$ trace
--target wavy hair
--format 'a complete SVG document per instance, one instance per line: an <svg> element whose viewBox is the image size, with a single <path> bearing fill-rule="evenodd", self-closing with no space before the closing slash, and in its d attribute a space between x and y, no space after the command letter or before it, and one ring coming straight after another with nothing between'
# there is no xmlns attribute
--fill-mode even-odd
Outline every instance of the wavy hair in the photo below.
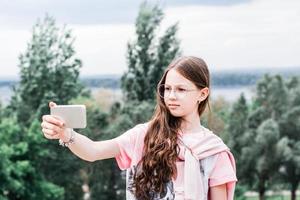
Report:
<svg viewBox="0 0 300 200"><path fill-rule="evenodd" d="M184 118L173 116L170 112L165 104L164 100L159 93L162 91L157 90L156 98L157 102L154 114L151 119L149 125L144 141L143 157L138 164L138 166L141 170L135 174L133 182L135 197L139 200L150 200L154 198L154 193L162 195L167 191L164 191L166 183L170 181L172 177L176 178L177 176L176 162L178 158L179 151L179 147L177 143L178 137L178 131L180 130L183 119ZM168 73L171 69L175 69L179 73L187 79L194 83L198 89L201 89L210 86L210 82L209 71L206 64L202 59L191 56L186 57L181 57L172 61L165 71L161 79L158 84L157 89L161 85L165 83L166 77ZM209 99L208 97L199 104L198 109L199 116L201 116L205 109Z"/></svg>

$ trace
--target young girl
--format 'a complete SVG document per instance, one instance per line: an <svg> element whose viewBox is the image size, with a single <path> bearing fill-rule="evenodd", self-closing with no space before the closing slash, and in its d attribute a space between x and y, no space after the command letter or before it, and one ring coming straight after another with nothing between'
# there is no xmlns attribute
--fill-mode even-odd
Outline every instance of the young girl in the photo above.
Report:
<svg viewBox="0 0 300 200"><path fill-rule="evenodd" d="M54 116L48 115L43 115L42 130L47 139L59 139L61 144L68 147L75 155L90 162L115 157L118 165L121 170L127 169L126 188L126 200L233 200L235 184L237 180L234 157L222 140L208 129L201 125L200 118L208 103L210 82L209 71L206 64L202 59L195 57L180 57L172 62L167 68L157 87L157 103L154 115L149 122L137 125L116 138L104 141L94 141L64 126L64 122ZM57 106L52 101L49 106Z"/></svg>

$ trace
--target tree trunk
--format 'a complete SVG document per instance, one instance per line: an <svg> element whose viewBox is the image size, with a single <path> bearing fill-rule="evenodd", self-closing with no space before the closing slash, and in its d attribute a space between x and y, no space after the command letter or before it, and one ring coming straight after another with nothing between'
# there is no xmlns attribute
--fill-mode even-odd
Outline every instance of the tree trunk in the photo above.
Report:
<svg viewBox="0 0 300 200"><path fill-rule="evenodd" d="M264 200L264 191L262 192L263 191L259 191L259 200Z"/></svg>
<svg viewBox="0 0 300 200"><path fill-rule="evenodd" d="M265 188L265 181L263 180L261 180L259 184L259 200L264 200Z"/></svg>
<svg viewBox="0 0 300 200"><path fill-rule="evenodd" d="M296 200L296 193L298 186L299 182L295 182L297 183L292 183L291 194L291 200Z"/></svg>

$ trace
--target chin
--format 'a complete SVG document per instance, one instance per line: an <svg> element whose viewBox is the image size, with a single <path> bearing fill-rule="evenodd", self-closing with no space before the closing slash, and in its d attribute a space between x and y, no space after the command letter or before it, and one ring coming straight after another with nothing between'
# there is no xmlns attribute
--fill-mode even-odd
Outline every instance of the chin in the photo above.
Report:
<svg viewBox="0 0 300 200"><path fill-rule="evenodd" d="M176 112L172 111L169 110L170 114L175 117L181 117L185 116L181 113L174 111Z"/></svg>

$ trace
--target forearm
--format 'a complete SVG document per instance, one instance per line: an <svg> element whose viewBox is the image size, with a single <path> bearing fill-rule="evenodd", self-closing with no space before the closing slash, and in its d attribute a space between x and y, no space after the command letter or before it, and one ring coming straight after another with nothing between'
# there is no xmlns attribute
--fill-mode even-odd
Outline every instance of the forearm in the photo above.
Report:
<svg viewBox="0 0 300 200"><path fill-rule="evenodd" d="M117 143L115 139L100 141L93 141L87 137L78 133L74 131L73 132L75 133L74 142L69 145L68 146L69 149L76 155L82 159L88 161L92 162L97 160L101 160L115 157L120 154L119 149Z"/></svg>
<svg viewBox="0 0 300 200"><path fill-rule="evenodd" d="M96 160L96 151L94 145L95 147L95 142L83 135L74 131L75 133L74 143L70 144L68 147L72 152L80 158L87 161L92 162Z"/></svg>

